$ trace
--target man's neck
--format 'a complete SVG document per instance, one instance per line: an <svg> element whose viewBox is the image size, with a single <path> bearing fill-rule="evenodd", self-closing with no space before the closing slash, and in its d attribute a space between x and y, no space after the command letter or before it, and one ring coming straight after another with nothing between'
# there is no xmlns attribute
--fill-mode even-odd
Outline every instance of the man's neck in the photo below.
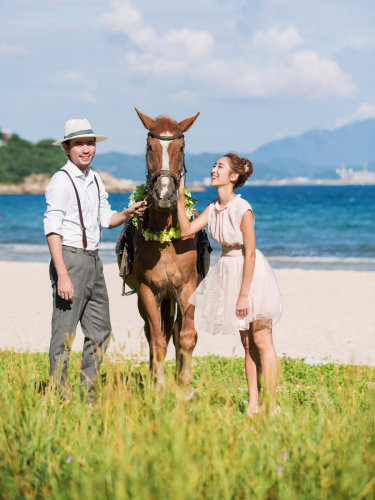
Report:
<svg viewBox="0 0 375 500"><path fill-rule="evenodd" d="M84 176L87 176L89 170L89 166L82 166L75 164L71 159L70 162L78 168Z"/></svg>

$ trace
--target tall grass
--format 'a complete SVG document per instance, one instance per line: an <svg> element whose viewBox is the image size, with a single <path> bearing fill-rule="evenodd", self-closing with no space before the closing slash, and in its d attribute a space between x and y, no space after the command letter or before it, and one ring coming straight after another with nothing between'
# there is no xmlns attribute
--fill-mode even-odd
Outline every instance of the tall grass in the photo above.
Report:
<svg viewBox="0 0 375 500"><path fill-rule="evenodd" d="M375 382L375 370L369 367L330 364L320 367L311 367L300 361L285 358L280 361L281 370L277 398L283 412L277 417L247 419L245 402L248 398L242 359L215 357L195 358L194 370L195 399L190 403L183 402L174 381L174 365L169 362L166 366L168 389L163 400L158 397L149 378L146 363L107 356L102 367L98 405L87 405L79 399L79 355L73 353L70 365L72 395L68 401L63 401L49 389L48 358L46 354L20 354L5 350L0 355L0 497L6 499L152 499L373 499L375 492Z"/></svg>

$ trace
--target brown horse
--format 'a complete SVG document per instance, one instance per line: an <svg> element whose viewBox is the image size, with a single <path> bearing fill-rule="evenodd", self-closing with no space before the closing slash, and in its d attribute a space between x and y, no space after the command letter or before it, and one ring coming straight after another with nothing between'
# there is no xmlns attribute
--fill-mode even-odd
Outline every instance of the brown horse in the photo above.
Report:
<svg viewBox="0 0 375 500"><path fill-rule="evenodd" d="M189 398L193 392L190 386L193 378L191 364L192 356L197 340L197 334L194 323L194 308L188 301L198 285L197 260L197 248L194 236L182 239L175 239L170 242L146 241L142 233L147 228L158 232L177 225L177 191L180 179L184 172L184 149L185 145L183 133L190 129L200 113L179 123L163 115L154 120L136 110L145 128L149 131L146 148L147 183L149 191L148 206L143 219L139 224L135 240L134 277L135 275L139 311L145 322L145 333L150 349L150 368L157 381L157 392L162 392L165 385L164 364L168 343L172 335L176 351L176 364L179 381L186 387L185 397ZM176 302L177 313L173 310Z"/></svg>

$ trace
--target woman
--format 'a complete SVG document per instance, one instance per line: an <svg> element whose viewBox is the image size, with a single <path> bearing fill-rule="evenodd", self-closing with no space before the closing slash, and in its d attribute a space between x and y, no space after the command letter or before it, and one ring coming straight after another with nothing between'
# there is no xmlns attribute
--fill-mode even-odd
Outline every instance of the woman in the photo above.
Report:
<svg viewBox="0 0 375 500"><path fill-rule="evenodd" d="M233 191L242 186L253 172L251 161L229 152L216 162L211 172L211 185L217 188L218 198L210 203L199 217L191 222L187 218L185 210L183 179L180 184L178 202L178 220L182 238L194 234L208 224L210 234L214 241L222 246L222 254L218 263L201 283L188 302L202 310L200 328L211 333L237 334L240 329L241 338L245 351L245 366L249 396L247 413L250 418L259 411L258 381L262 370L264 381L264 391L269 398L272 412L276 413L280 409L275 407L275 395L278 371L278 364L272 336L272 327L282 316L282 301L276 278L268 262L263 255L255 246L254 215L250 204ZM266 410L266 399L263 400L262 409Z"/></svg>

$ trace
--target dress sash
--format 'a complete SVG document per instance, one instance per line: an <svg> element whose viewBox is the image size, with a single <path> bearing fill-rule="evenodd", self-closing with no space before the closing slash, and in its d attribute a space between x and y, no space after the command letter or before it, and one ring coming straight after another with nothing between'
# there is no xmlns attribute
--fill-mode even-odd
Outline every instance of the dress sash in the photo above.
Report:
<svg viewBox="0 0 375 500"><path fill-rule="evenodd" d="M243 256L244 254L244 245L239 245L237 246L222 246L222 252L221 256L224 257L234 257Z"/></svg>

